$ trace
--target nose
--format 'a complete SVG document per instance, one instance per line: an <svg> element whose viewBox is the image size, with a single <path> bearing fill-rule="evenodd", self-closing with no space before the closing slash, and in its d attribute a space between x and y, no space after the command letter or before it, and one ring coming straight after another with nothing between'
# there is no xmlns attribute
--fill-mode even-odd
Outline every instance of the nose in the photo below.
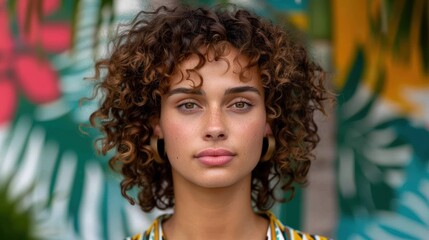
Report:
<svg viewBox="0 0 429 240"><path fill-rule="evenodd" d="M227 138L227 131L226 129L224 115L220 109L216 108L211 110L207 112L206 119L206 124L204 132L204 139L208 141L216 141L223 140Z"/></svg>

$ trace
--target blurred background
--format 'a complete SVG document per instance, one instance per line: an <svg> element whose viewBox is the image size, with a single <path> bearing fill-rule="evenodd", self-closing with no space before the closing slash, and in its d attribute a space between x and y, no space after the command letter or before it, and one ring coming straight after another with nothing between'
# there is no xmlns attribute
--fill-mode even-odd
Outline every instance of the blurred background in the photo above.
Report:
<svg viewBox="0 0 429 240"><path fill-rule="evenodd" d="M91 94L91 85L82 79L92 76L94 60L106 55L108 38L113 33L117 24L127 22L140 10L149 10L161 5L173 6L179 2L195 5L210 5L229 2L249 8L296 33L309 48L315 60L321 63L328 73L327 87L336 93L337 100L326 116L316 115L322 140L315 152L317 159L312 166L309 185L299 191L293 201L275 206L273 210L284 223L299 229L340 239L428 239L429 233L429 0L373 0L351 1L329 0L217 0L157 1L139 0L0 0L0 239L122 239L145 229L158 213L142 214L139 208L131 206L121 197L119 186L120 177L107 168L107 157L97 156L92 148L97 132L85 135L79 131L79 124L85 124L96 102L79 106L79 99Z"/></svg>

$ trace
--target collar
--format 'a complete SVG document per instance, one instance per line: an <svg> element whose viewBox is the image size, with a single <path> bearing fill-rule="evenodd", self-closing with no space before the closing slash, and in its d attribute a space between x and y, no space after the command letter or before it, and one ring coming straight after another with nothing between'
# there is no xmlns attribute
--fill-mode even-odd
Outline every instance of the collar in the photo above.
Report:
<svg viewBox="0 0 429 240"><path fill-rule="evenodd" d="M284 240L282 233L286 229L283 225L275 216L270 210L266 212L258 212L257 214L263 216L269 220L269 227L267 230L267 240ZM145 232L142 237L136 239L151 240L167 240L163 232L162 223L166 220L171 217L171 214L164 214L155 219L148 229Z"/></svg>

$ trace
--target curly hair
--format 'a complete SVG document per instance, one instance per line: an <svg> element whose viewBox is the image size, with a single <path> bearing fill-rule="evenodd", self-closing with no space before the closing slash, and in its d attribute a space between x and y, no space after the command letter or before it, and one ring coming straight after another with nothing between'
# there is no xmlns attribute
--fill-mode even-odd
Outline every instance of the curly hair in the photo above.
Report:
<svg viewBox="0 0 429 240"><path fill-rule="evenodd" d="M96 62L95 67L96 72L94 77L95 85L93 98L101 94L100 107L90 115L91 126L101 129L103 136L96 141L100 143L98 149L104 155L113 150L114 154L109 161L111 167L122 173L121 193L131 204L135 204L135 199L128 194L130 190L137 187L138 191L138 202L143 211L149 212L154 208L165 209L174 207L174 198L171 165L167 162L162 164L154 160L154 153L150 145L150 139L154 131L151 122L160 116L160 108L161 96L167 92L169 87L169 79L176 70L178 64L192 55L198 56L199 64L194 68L198 69L205 65L207 54L201 49L210 49L215 59L222 58L225 54L225 44L229 44L238 50L239 54L248 57L249 61L242 71L255 66L260 70L265 96L265 104L267 120L271 127L276 143L275 151L270 161L260 161L252 173L251 196L254 206L259 210L267 210L277 201L285 201L293 197L296 184L301 185L306 183L308 170L314 156L311 152L319 141L318 131L312 115L317 110L324 112L323 102L327 97L323 83L325 74L319 65L312 61L304 47L292 38L286 30L243 9L233 6L209 8L194 8L180 6L175 8L161 7L152 12L141 11L130 24L125 25L125 29L118 28L109 57ZM290 196L286 199L276 197L275 190L278 186Z"/></svg>

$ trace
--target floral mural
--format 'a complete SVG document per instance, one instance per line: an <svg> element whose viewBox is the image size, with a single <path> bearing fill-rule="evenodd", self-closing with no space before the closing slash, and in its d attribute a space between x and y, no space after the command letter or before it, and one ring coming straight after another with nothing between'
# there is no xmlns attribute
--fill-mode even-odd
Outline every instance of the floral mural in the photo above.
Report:
<svg viewBox="0 0 429 240"><path fill-rule="evenodd" d="M0 239L121 239L140 230L149 224L157 212L143 215L138 207L130 206L121 196L118 185L120 180L107 166L107 158L96 154L91 146L98 133L86 127L88 116L97 101L80 103L80 99L92 95L91 85L84 79L93 75L93 60L106 53L108 37L118 23L130 20L137 10L149 8L150 1L78 0L0 0ZM337 100L335 107L335 146L330 146L334 152L336 197L338 214L318 217L337 219L323 234L340 239L425 239L429 234L429 95L429 4L428 0L400 1L392 0L358 1L323 0L245 1L186 0L190 4L211 4L233 2L247 6L275 21L280 21L331 48L333 57L321 60L330 63ZM296 200L275 208L284 222L301 229L308 220L303 215L306 195L299 191Z"/></svg>
<svg viewBox="0 0 429 240"><path fill-rule="evenodd" d="M429 234L429 154L428 150L429 136L429 84L428 63L429 5L428 1L381 1L333 1L333 13L337 20L333 22L334 30L334 56L336 69L338 73L337 84L339 90L337 112L337 183L339 206L339 214L337 235L338 239L425 239ZM348 31L352 25L354 31Z"/></svg>
<svg viewBox="0 0 429 240"><path fill-rule="evenodd" d="M0 103L0 239L119 239L137 230L136 228L145 224L145 218L121 199L118 187L119 179L108 169L105 158L96 155L92 147L95 134L78 130L86 123L90 107L90 103L79 109L79 99L90 95L91 88L83 79L92 75L93 57L96 53L95 45L106 48L106 41L101 37L94 38L103 26L113 24L109 19L100 21L96 17L102 9L106 9L106 1L68 1L52 0L34 1L26 0L12 1L0 0ZM131 9L118 13L118 19L130 19ZM80 20L73 22L74 14L78 14ZM112 226L124 226L113 231Z"/></svg>
<svg viewBox="0 0 429 240"><path fill-rule="evenodd" d="M63 51L70 47L70 29L67 22L54 21L42 23L36 14L27 14L28 5L32 2L28 1L17 1L17 18L15 24L19 30L18 34L13 34L11 27L12 23L8 15L6 4L6 0L0 1L0 13L1 36L0 43L0 72L0 101L4 103L8 107L0 109L0 125L9 122L15 116L15 112L19 95L22 94L30 101L36 104L46 104L54 102L60 98L60 91L58 75L52 65L47 58L45 54L58 53ZM42 2L42 17L52 15L59 7L60 1L52 0Z"/></svg>

